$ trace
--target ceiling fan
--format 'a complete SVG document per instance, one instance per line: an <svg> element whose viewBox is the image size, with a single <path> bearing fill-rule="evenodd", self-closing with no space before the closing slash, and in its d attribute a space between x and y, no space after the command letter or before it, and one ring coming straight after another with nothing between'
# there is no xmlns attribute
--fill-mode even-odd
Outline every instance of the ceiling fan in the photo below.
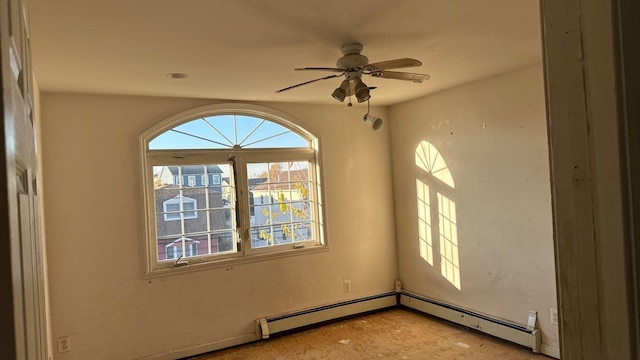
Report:
<svg viewBox="0 0 640 360"><path fill-rule="evenodd" d="M358 102L363 102L369 100L370 96L370 88L362 82L361 75L369 75L373 77L410 81L419 83L430 78L430 75L424 74L392 71L388 71L388 69L395 69L422 66L422 64L419 60L408 58L402 58L373 63L369 63L367 57L361 54L364 45L358 43L349 43L341 46L340 50L343 56L337 60L336 68L324 67L314 67L296 68L295 71L329 71L337 73L284 88L276 91L278 93L318 81L343 76L345 77L340 86L334 90L331 96L342 103L347 96L355 95Z"/></svg>

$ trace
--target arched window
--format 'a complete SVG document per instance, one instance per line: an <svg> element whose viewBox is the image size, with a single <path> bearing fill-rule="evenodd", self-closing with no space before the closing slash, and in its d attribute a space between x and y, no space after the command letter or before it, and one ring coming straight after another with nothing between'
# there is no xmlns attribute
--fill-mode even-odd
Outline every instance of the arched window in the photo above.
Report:
<svg viewBox="0 0 640 360"><path fill-rule="evenodd" d="M233 258L244 259L267 253L304 252L324 245L322 227L317 138L276 111L262 107L234 104L223 104L200 108L171 117L148 130L140 136L144 168L144 179L148 227L147 232L148 272L198 263L212 263ZM176 239L189 239L190 245L182 241L176 243Z"/></svg>
<svg viewBox="0 0 640 360"><path fill-rule="evenodd" d="M443 157L433 145L426 141L422 141L417 147L415 153L415 164L418 168L416 180L417 207L418 213L418 239L420 256L430 265L436 266L439 261L441 275L458 289L461 289L459 257L459 248L457 230L456 205L452 198L455 187L453 177ZM439 249L440 257L433 257L434 249ZM437 243L433 242L434 238L438 239Z"/></svg>

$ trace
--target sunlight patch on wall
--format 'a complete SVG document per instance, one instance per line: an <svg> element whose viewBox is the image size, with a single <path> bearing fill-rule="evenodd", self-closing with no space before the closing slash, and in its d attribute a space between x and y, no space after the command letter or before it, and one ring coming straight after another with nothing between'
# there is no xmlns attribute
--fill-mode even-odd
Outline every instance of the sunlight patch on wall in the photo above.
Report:
<svg viewBox="0 0 640 360"><path fill-rule="evenodd" d="M460 273L458 251L458 246L455 203L443 195L438 193L439 224L440 242L441 266L441 274L458 289L461 289L460 280Z"/></svg>
<svg viewBox="0 0 640 360"><path fill-rule="evenodd" d="M426 141L422 141L418 146L415 153L415 161L416 165L446 184L452 188L455 188L455 183L445 161L436 148L430 143Z"/></svg>
<svg viewBox="0 0 640 360"><path fill-rule="evenodd" d="M457 232L456 205L452 198L455 185L452 175L443 157L433 145L426 141L422 141L417 147L415 153L415 164L420 169L416 183L416 187L418 222L418 241L420 257L432 266L438 267L438 262L443 277L459 290L461 289L459 254L459 248ZM434 258L433 251L440 252L440 257ZM432 243L434 238L440 239L437 244Z"/></svg>
<svg viewBox="0 0 640 360"><path fill-rule="evenodd" d="M418 216L418 226L419 242L420 256L431 265L433 266L433 246L432 239L431 212L429 187L423 182L416 179Z"/></svg>

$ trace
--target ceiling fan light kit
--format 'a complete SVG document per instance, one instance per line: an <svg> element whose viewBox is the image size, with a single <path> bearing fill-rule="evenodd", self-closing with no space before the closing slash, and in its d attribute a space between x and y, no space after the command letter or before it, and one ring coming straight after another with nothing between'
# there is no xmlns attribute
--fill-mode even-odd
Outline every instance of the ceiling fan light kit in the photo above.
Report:
<svg viewBox="0 0 640 360"><path fill-rule="evenodd" d="M354 84L354 92L358 102L361 103L370 99L370 95L369 89L366 84L364 84L360 78L357 78L353 80Z"/></svg>
<svg viewBox="0 0 640 360"><path fill-rule="evenodd" d="M341 102L343 102L346 96L347 96L347 92L350 91L350 84L349 80L343 80L340 86L341 87L336 88L332 94L332 97Z"/></svg>

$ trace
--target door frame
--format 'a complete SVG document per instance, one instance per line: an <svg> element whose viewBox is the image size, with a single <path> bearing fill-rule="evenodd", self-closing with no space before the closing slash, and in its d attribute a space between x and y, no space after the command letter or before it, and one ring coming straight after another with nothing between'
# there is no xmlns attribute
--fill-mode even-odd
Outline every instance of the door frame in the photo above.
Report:
<svg viewBox="0 0 640 360"><path fill-rule="evenodd" d="M638 154L638 108L630 108L630 100L637 97L638 71L621 65L638 64L638 5L632 0L541 0L545 79L550 155L554 226L554 240L560 325L561 359L632 359L638 356L638 323L638 303L637 248L634 240L638 234L633 232L638 219L638 188L631 185L640 179L640 171L631 154Z"/></svg>

